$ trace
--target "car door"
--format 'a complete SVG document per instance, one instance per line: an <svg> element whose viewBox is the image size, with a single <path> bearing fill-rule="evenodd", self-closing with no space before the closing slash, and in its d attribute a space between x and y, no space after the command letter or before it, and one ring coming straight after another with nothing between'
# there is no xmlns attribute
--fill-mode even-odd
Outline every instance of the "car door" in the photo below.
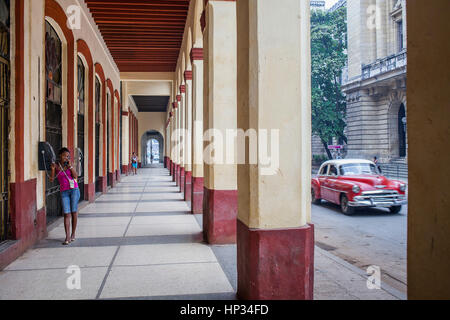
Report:
<svg viewBox="0 0 450 320"><path fill-rule="evenodd" d="M327 165L323 167L319 174L319 176L318 178L320 183L320 187L321 199L326 200L328 200L328 191L326 187L328 178L328 173L329 165Z"/></svg>
<svg viewBox="0 0 450 320"><path fill-rule="evenodd" d="M329 202L337 203L340 201L338 201L340 193L337 186L338 170L337 166L335 165L330 165L327 182L326 186L327 186Z"/></svg>

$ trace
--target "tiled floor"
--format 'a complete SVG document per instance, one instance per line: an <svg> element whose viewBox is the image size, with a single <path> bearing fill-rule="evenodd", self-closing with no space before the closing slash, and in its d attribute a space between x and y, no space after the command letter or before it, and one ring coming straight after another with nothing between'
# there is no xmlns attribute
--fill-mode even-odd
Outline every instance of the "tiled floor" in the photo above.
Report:
<svg viewBox="0 0 450 320"><path fill-rule="evenodd" d="M137 176L122 177L121 183L107 194L100 196L94 204L90 204L80 211L77 232L77 240L67 247L61 245L65 235L62 220L49 234L48 238L26 253L0 273L0 299L49 299L158 298L196 298L220 297L233 300L235 292L210 246L202 243L202 231L195 217L189 213L189 208L168 172L162 168L141 169ZM69 266L76 266L80 268L81 289L69 290L66 284L71 279L72 273L67 273Z"/></svg>
<svg viewBox="0 0 450 320"><path fill-rule="evenodd" d="M187 300L234 299L237 288L236 245L220 246L209 246L202 242L202 216L189 214L189 208L166 169L160 167L139 170L138 176L122 177L121 183L91 204L80 210L76 241L66 247L61 245L65 237L62 218L54 229L49 232L49 237L31 249L0 273L0 300L11 299L179 299ZM366 277L347 263L316 247L315 262L315 299L396 299L392 293L385 290L367 290ZM77 288L77 275L80 275L80 289Z"/></svg>

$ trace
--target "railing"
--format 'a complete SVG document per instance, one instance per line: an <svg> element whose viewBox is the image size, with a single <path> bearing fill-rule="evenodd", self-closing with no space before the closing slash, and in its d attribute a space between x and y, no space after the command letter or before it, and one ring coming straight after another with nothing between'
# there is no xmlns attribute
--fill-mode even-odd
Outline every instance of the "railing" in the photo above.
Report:
<svg viewBox="0 0 450 320"><path fill-rule="evenodd" d="M403 164L381 164L380 166L382 175L390 179L406 180L407 182L408 178L408 169L407 165Z"/></svg>
<svg viewBox="0 0 450 320"><path fill-rule="evenodd" d="M362 66L362 80L364 80L384 73L400 68L407 66L407 51L403 51L395 55L392 55L382 59L378 60L371 64Z"/></svg>

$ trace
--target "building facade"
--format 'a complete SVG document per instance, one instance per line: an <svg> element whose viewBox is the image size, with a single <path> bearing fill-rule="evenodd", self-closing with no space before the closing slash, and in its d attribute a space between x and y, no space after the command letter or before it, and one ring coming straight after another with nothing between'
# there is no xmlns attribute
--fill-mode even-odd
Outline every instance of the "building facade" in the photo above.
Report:
<svg viewBox="0 0 450 320"><path fill-rule="evenodd" d="M406 33L406 0L362 0L347 2L348 26L348 70L344 71L343 90L347 98L347 124L346 133L348 140L348 157L371 159L376 156L384 163L396 162L407 163L406 96L407 38Z"/></svg>

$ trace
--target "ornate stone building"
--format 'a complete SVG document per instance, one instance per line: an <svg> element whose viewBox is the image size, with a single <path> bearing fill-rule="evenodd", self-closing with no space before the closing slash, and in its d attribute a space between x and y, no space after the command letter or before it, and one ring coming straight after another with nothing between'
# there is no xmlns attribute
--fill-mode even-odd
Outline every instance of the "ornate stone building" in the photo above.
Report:
<svg viewBox="0 0 450 320"><path fill-rule="evenodd" d="M348 70L345 70L343 78L343 90L347 97L347 123L346 134L348 138L348 157L372 159L376 155L383 163L398 162L407 163L406 96L406 68L407 64L406 35L406 0L361 0L359 1L348 1L347 5L348 23Z"/></svg>

